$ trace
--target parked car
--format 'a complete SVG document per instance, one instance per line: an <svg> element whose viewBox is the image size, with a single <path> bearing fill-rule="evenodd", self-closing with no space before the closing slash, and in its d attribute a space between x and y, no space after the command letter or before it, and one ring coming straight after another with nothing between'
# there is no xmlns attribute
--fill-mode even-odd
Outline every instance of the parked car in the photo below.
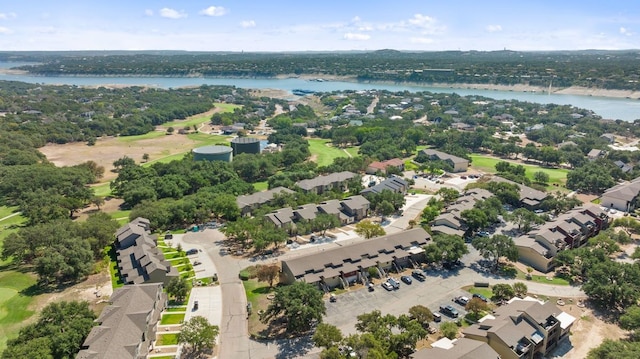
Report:
<svg viewBox="0 0 640 359"><path fill-rule="evenodd" d="M440 312L452 318L457 318L459 315L459 313L453 306L449 305L445 305L439 307Z"/></svg>
<svg viewBox="0 0 640 359"><path fill-rule="evenodd" d="M196 266L201 264L201 262L199 261L194 261L193 264L193 266Z"/></svg>
<svg viewBox="0 0 640 359"><path fill-rule="evenodd" d="M434 334L437 333L438 329L434 326L429 326L427 329L430 334Z"/></svg>
<svg viewBox="0 0 640 359"><path fill-rule="evenodd" d="M410 276L408 276L404 275L406 276L401 276L401 281L407 284L412 284L412 280Z"/></svg>
<svg viewBox="0 0 640 359"><path fill-rule="evenodd" d="M193 248L191 249L190 249L186 251L186 255L193 255L198 253L198 250Z"/></svg>
<svg viewBox="0 0 640 359"><path fill-rule="evenodd" d="M453 301L460 305L465 306L467 305L470 299L468 297L464 296L460 296L455 298L454 297Z"/></svg>
<svg viewBox="0 0 640 359"><path fill-rule="evenodd" d="M462 262L459 260L455 260L457 261L446 261L442 263L442 266L446 269L451 270L455 268L456 267L462 266Z"/></svg>
<svg viewBox="0 0 640 359"><path fill-rule="evenodd" d="M433 314L434 322L441 322L442 318L442 317L439 313L435 312L433 313L431 314Z"/></svg>
<svg viewBox="0 0 640 359"><path fill-rule="evenodd" d="M412 272L412 276L418 280L421 281L423 281L427 278L422 270L413 270Z"/></svg>
<svg viewBox="0 0 640 359"><path fill-rule="evenodd" d="M400 282L394 278L390 277L387 281L393 288L394 289L399 289L400 285Z"/></svg>
<svg viewBox="0 0 640 359"><path fill-rule="evenodd" d="M194 305L193 309L194 311L198 310L199 306L199 302L196 300L195 302L194 300Z"/></svg>
<svg viewBox="0 0 640 359"><path fill-rule="evenodd" d="M473 296L473 298L478 298L485 302L488 302L488 298L487 298L483 295L482 294L474 293Z"/></svg>
<svg viewBox="0 0 640 359"><path fill-rule="evenodd" d="M385 281L381 284L383 288L389 291L392 291L394 288L390 283Z"/></svg>
<svg viewBox="0 0 640 359"><path fill-rule="evenodd" d="M369 283L368 286L368 291L374 291L374 287L373 283Z"/></svg>

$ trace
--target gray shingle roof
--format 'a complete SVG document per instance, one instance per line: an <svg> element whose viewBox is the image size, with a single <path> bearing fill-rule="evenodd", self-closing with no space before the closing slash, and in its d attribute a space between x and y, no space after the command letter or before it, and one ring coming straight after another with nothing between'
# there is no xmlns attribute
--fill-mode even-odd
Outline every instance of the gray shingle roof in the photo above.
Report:
<svg viewBox="0 0 640 359"><path fill-rule="evenodd" d="M296 182L297 186L306 191L312 190L315 188L327 186L337 183L343 182L353 178L357 176L356 174L348 171L342 171L344 172L333 173L323 176L322 175L311 179L303 180Z"/></svg>

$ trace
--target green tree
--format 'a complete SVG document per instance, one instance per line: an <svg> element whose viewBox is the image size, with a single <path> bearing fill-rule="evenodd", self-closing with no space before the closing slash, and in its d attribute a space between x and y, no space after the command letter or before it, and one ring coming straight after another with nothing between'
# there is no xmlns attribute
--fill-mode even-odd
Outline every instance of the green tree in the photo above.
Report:
<svg viewBox="0 0 640 359"><path fill-rule="evenodd" d="M627 330L635 330L640 328L640 306L634 305L627 308L624 314L619 319L621 328Z"/></svg>
<svg viewBox="0 0 640 359"><path fill-rule="evenodd" d="M93 327L96 315L89 307L89 302L68 301L50 303L42 311L37 321L22 328L17 338L7 341L7 349L3 354L2 358L69 358L75 356L81 348L83 342Z"/></svg>
<svg viewBox="0 0 640 359"><path fill-rule="evenodd" d="M211 349L215 346L216 339L219 333L219 327L215 325L210 324L206 318L202 316L195 316L182 325L178 337L178 342L187 345L191 348L192 352L198 354Z"/></svg>
<svg viewBox="0 0 640 359"><path fill-rule="evenodd" d="M588 270L588 277L583 287L584 292L596 303L601 306L610 310L619 312L629 306L637 303L640 298L640 268L636 265L616 262L609 260L596 263Z"/></svg>
<svg viewBox="0 0 640 359"><path fill-rule="evenodd" d="M516 245L510 237L503 235L495 235L491 237L478 237L474 239L472 243L473 247L479 251L483 258L493 261L495 269L498 267L500 258L504 257L511 261L517 261L518 257L518 253Z"/></svg>
<svg viewBox="0 0 640 359"><path fill-rule="evenodd" d="M459 191L455 189L446 187L441 187L436 193L436 195L439 195L443 202L448 205L449 204L453 203L460 195Z"/></svg>
<svg viewBox="0 0 640 359"><path fill-rule="evenodd" d="M455 339L458 335L459 328L458 327L456 323L447 321L440 324L440 332L441 330L443 336L449 339Z"/></svg>
<svg viewBox="0 0 640 359"><path fill-rule="evenodd" d="M510 217L513 222L518 225L518 230L523 230L521 231L527 232L531 230L532 224L540 224L544 223L544 219L543 219L535 213L525 208L517 208L511 213Z"/></svg>
<svg viewBox="0 0 640 359"><path fill-rule="evenodd" d="M523 298L528 292L528 288L526 284L522 282L517 282L512 285L515 295L521 298Z"/></svg>
<svg viewBox="0 0 640 359"><path fill-rule="evenodd" d="M432 242L425 247L425 253L427 258L427 262L432 263L448 262L453 263L462 258L462 257L469 252L467 246L462 238L454 235L434 234L432 238Z"/></svg>
<svg viewBox="0 0 640 359"><path fill-rule="evenodd" d="M589 351L587 358L590 359L599 359L636 358L640 357L640 341L620 340L616 341L609 339L605 339L599 346Z"/></svg>
<svg viewBox="0 0 640 359"><path fill-rule="evenodd" d="M409 308L409 315L424 327L429 327L429 323L434 319L433 313L427 307L420 305L416 305Z"/></svg>
<svg viewBox="0 0 640 359"><path fill-rule="evenodd" d="M535 182L543 184L547 184L549 182L550 178L549 174L543 171L537 171L533 174L534 180Z"/></svg>
<svg viewBox="0 0 640 359"><path fill-rule="evenodd" d="M312 220L312 229L322 231L321 236L325 236L327 230L332 229L337 227L341 224L339 219L334 215L329 214L325 213L319 213L316 218Z"/></svg>
<svg viewBox="0 0 640 359"><path fill-rule="evenodd" d="M268 283L271 289L275 280L278 279L280 272L279 266L275 265L259 265L257 269L257 273L256 273L258 280L264 282Z"/></svg>
<svg viewBox="0 0 640 359"><path fill-rule="evenodd" d="M314 286L310 284L296 281L295 283L282 287L276 289L275 296L265 311L260 317L261 321L266 323L276 317L283 316L287 319L287 332L292 333L300 333L308 331L318 323L322 323L322 317L326 312L325 304L322 298L322 293Z"/></svg>
<svg viewBox="0 0 640 359"><path fill-rule="evenodd" d="M506 301L511 299L515 296L515 292L512 286L507 284L497 284L493 286L492 291L493 295L492 296L492 301L497 302Z"/></svg>
<svg viewBox="0 0 640 359"><path fill-rule="evenodd" d="M482 312L489 310L489 306L486 302L479 298L474 297L469 301L465 307L465 308L468 312L472 313L473 317L477 320Z"/></svg>
<svg viewBox="0 0 640 359"><path fill-rule="evenodd" d="M342 332L336 326L324 323L319 323L312 338L313 342L316 347L322 347L328 349L335 346L343 340Z"/></svg>
<svg viewBox="0 0 640 359"><path fill-rule="evenodd" d="M460 215L465 222L469 229L474 232L480 229L485 227L489 224L489 220L487 216L487 213L478 208L473 208L466 210L462 211Z"/></svg>
<svg viewBox="0 0 640 359"><path fill-rule="evenodd" d="M355 232L366 239L368 239L379 236L385 235L386 233L380 224L374 223L368 220L363 220L356 224L355 228Z"/></svg>
<svg viewBox="0 0 640 359"><path fill-rule="evenodd" d="M175 298L179 302L183 302L189 293L191 289L191 287L187 280L180 276L179 277L175 277L170 280L166 288L167 294Z"/></svg>

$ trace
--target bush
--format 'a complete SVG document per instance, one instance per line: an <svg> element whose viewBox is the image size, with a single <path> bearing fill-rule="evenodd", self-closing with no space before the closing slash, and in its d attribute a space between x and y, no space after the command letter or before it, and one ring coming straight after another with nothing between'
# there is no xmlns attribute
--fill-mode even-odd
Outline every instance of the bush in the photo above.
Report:
<svg viewBox="0 0 640 359"><path fill-rule="evenodd" d="M246 281L250 279L250 275L248 271L245 269L246 270L241 270L239 274L239 278L243 281Z"/></svg>
<svg viewBox="0 0 640 359"><path fill-rule="evenodd" d="M240 271L239 276L242 281L244 281L258 277L257 276L257 267L255 266L250 266Z"/></svg>

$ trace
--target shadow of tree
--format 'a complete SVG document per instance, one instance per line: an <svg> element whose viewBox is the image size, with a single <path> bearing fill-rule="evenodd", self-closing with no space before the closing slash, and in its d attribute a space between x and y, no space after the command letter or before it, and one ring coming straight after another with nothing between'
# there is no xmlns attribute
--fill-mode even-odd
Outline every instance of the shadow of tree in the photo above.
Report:
<svg viewBox="0 0 640 359"><path fill-rule="evenodd" d="M274 358L279 359L284 359L303 356L308 352L314 347L311 339L311 335L306 335L301 337L292 338L288 340L282 340L278 341L279 346L279 351Z"/></svg>

